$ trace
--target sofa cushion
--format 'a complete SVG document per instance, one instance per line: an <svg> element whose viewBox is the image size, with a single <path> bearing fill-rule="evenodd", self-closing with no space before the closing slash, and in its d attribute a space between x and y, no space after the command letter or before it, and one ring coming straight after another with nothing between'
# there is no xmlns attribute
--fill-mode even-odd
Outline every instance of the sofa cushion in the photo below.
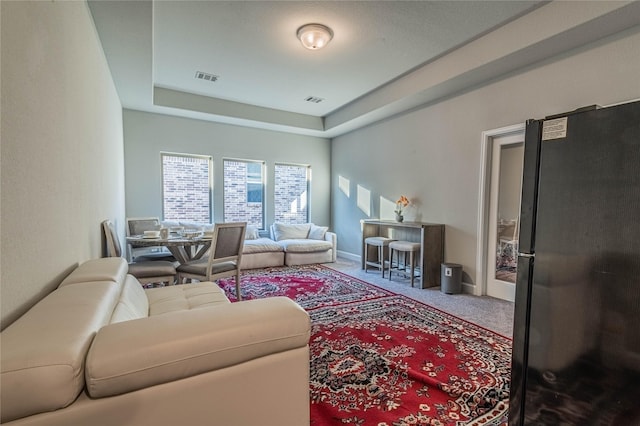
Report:
<svg viewBox="0 0 640 426"><path fill-rule="evenodd" d="M279 241L291 239L306 239L308 236L311 224L285 224L276 222L272 226L274 240Z"/></svg>
<svg viewBox="0 0 640 426"><path fill-rule="evenodd" d="M110 322L112 323L131 320L145 317L149 315L149 303L144 290L138 280L129 274L125 280L121 295L115 308Z"/></svg>
<svg viewBox="0 0 640 426"><path fill-rule="evenodd" d="M268 238L260 238L253 240L245 240L243 248L243 254L259 253L268 252L283 252L283 247L279 244Z"/></svg>
<svg viewBox="0 0 640 426"><path fill-rule="evenodd" d="M259 230L257 226L253 225L247 225L245 233L245 240L255 240L261 237L259 235Z"/></svg>
<svg viewBox="0 0 640 426"><path fill-rule="evenodd" d="M196 283L166 287L162 287L146 289L145 292L149 302L149 315L151 316L163 314L171 312L215 306L220 304L229 303L228 299L222 290L216 285L210 282Z"/></svg>
<svg viewBox="0 0 640 426"><path fill-rule="evenodd" d="M99 331L87 356L86 380L88 393L95 398L116 395L159 384L169 382L242 363L253 359L307 346L310 333L310 323L308 314L288 297L274 297L235 303L228 303L212 308L170 313L107 326Z"/></svg>
<svg viewBox="0 0 640 426"><path fill-rule="evenodd" d="M283 266L285 263L285 254L281 247L279 251L274 251L258 253L253 253L243 254L241 261L241 269L243 270L261 268L265 268Z"/></svg>
<svg viewBox="0 0 640 426"><path fill-rule="evenodd" d="M286 253L295 252L299 253L320 252L330 250L334 247L331 242L322 240L302 239L293 239L291 240L287 240L279 241L279 243L284 249Z"/></svg>
<svg viewBox="0 0 640 426"><path fill-rule="evenodd" d="M311 224L311 225L308 237L310 239L320 240L324 240L325 239L325 235L328 230L328 227L324 226L320 226L313 224Z"/></svg>
<svg viewBox="0 0 640 426"><path fill-rule="evenodd" d="M186 221L180 221L178 224L186 229L196 229L201 230L205 232L212 232L214 228L215 224L209 223L196 222Z"/></svg>
<svg viewBox="0 0 640 426"><path fill-rule="evenodd" d="M118 257L110 257L108 258L101 258L89 260L81 264L68 275L58 287L62 287L71 284L96 281L104 281L123 282L128 272L128 265L125 259Z"/></svg>
<svg viewBox="0 0 640 426"><path fill-rule="evenodd" d="M161 227L172 228L178 227L180 226L180 222L176 221L165 220L160 222L161 226Z"/></svg>
<svg viewBox="0 0 640 426"><path fill-rule="evenodd" d="M56 410L67 406L73 402L81 392L85 384L84 376L85 358L96 332L102 327L108 324L120 293L121 285L110 281L69 284L61 287L47 296L1 333L0 338L2 342L0 355L1 363L0 393L2 394L1 423L39 413Z"/></svg>

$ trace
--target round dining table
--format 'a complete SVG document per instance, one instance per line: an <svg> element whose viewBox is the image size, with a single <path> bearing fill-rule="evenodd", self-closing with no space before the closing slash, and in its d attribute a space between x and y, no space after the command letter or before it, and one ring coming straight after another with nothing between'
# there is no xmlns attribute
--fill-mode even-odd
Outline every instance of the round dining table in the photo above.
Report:
<svg viewBox="0 0 640 426"><path fill-rule="evenodd" d="M139 235L134 236L130 236L126 238L127 243L134 247L153 247L162 246L167 248L180 264L185 264L191 261L199 259L205 254L211 245L213 239L201 236L199 237L189 238L178 236L170 236L167 238L150 238Z"/></svg>

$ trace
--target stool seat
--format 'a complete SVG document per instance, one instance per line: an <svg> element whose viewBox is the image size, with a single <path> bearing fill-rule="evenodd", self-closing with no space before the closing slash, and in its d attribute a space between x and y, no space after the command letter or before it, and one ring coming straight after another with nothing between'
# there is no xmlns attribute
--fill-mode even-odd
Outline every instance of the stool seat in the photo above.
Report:
<svg viewBox="0 0 640 426"><path fill-rule="evenodd" d="M369 237L365 238L364 243L364 251L363 255L365 260L364 265L366 273L368 269L368 266L372 266L376 267L380 269L382 273L382 277L384 277L385 265L385 249L388 249L389 244L396 240L390 238L377 236L375 237ZM369 246L377 247L378 262L374 262L369 260L368 256L369 250Z"/></svg>
<svg viewBox="0 0 640 426"><path fill-rule="evenodd" d="M390 249L391 248L399 251L408 252L413 252L420 251L421 245L421 244L416 242L400 241L394 241L389 244Z"/></svg>
<svg viewBox="0 0 640 426"><path fill-rule="evenodd" d="M393 264L393 255L395 251L397 260L395 269L400 270L399 254L403 253L404 257L403 268L406 273L406 254L409 253L410 271L410 281L412 288L414 283L415 263L415 253L421 251L421 243L398 240L390 242L388 246L389 250L389 280L391 280L392 270L394 269Z"/></svg>
<svg viewBox="0 0 640 426"><path fill-rule="evenodd" d="M365 239L365 244L376 246L386 246L390 244L392 242L396 240L392 240L394 239L383 237L369 237Z"/></svg>

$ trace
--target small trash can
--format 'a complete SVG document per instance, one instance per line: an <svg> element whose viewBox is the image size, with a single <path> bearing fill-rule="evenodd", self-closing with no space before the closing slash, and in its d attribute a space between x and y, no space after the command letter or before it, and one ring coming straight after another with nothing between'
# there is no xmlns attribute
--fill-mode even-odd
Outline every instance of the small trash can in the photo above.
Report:
<svg viewBox="0 0 640 426"><path fill-rule="evenodd" d="M441 292L448 294L457 294L461 292L462 288L462 265L453 263L441 263Z"/></svg>

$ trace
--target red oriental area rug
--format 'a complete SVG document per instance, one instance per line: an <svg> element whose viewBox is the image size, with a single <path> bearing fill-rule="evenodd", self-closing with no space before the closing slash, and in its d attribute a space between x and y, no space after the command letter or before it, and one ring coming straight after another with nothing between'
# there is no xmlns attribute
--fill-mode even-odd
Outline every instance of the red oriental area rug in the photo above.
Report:
<svg viewBox="0 0 640 426"><path fill-rule="evenodd" d="M306 309L312 319L310 372L311 426L335 425L390 426L413 425L506 425L510 377L511 340L481 327L404 296L396 294L320 265L272 268L242 272L242 298L249 299L284 295L290 297ZM234 279L226 279L219 282L231 300L236 300Z"/></svg>

